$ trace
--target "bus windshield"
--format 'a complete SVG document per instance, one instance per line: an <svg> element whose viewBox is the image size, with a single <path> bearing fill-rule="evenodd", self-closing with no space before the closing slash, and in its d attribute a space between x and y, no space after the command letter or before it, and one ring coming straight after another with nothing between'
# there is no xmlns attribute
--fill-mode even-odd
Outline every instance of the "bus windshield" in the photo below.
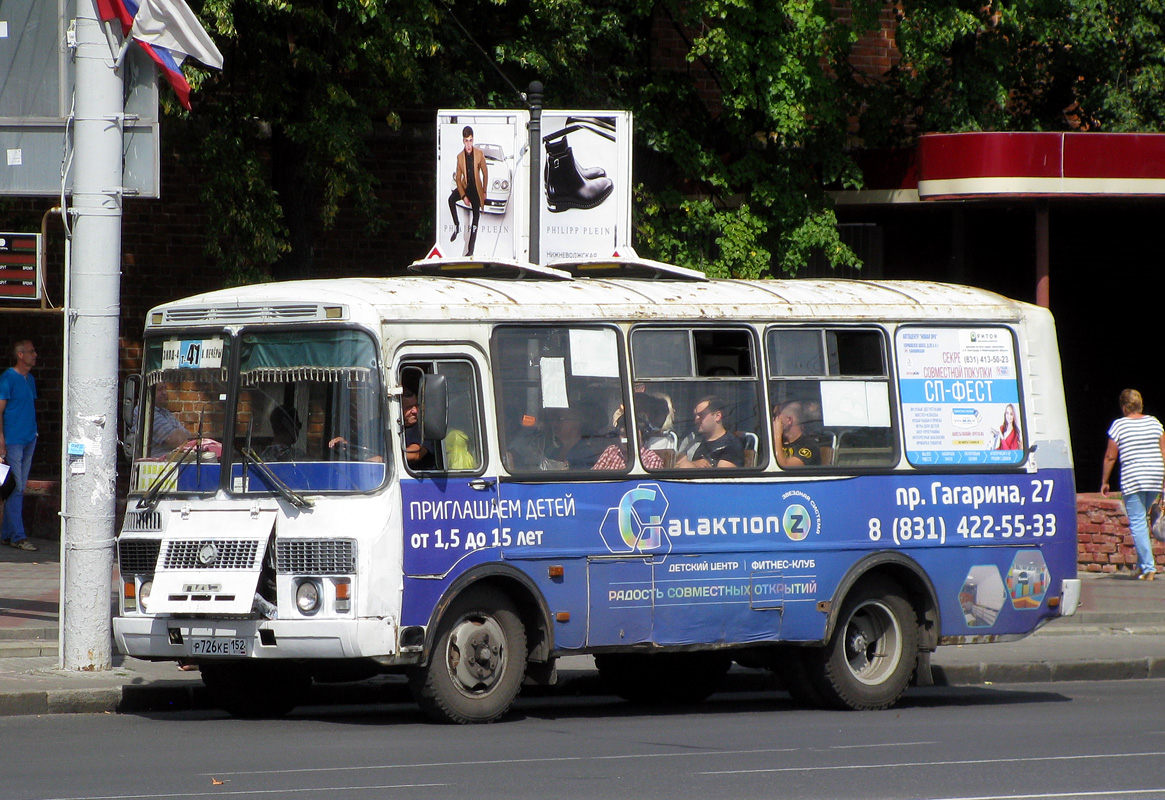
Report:
<svg viewBox="0 0 1165 800"><path fill-rule="evenodd" d="M196 334L172 335L146 340L144 352L144 376L145 394L139 428L150 432L147 436L135 435L132 442L133 470L131 490L156 494L162 491L211 492L219 485L221 448L226 416L231 341L221 333L203 335Z"/></svg>
<svg viewBox="0 0 1165 800"><path fill-rule="evenodd" d="M385 472L385 438L375 346L369 335L353 330L310 330L306 331L244 332L236 339L220 333L203 338L170 336L149 340L146 345L145 400L142 425L151 436L135 438L133 490L149 493L212 493L222 488L235 493L270 493L374 490L383 483ZM238 353L238 381L233 387L228 379L235 349Z"/></svg>
<svg viewBox="0 0 1165 800"><path fill-rule="evenodd" d="M231 491L266 493L277 489L280 481L293 491L371 491L382 484L385 472L385 428L382 417L375 345L368 335L354 330L244 332L240 337L239 384L234 416Z"/></svg>

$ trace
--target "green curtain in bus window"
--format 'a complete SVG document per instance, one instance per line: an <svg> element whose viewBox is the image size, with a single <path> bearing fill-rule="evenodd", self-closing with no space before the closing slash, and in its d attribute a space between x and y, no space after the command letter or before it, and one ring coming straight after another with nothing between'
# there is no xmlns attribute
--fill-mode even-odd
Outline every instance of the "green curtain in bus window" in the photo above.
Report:
<svg viewBox="0 0 1165 800"><path fill-rule="evenodd" d="M375 348L371 339L364 333L352 330L278 332L244 335L242 339L240 368L242 372L258 369L289 369L306 367L374 369L376 362Z"/></svg>

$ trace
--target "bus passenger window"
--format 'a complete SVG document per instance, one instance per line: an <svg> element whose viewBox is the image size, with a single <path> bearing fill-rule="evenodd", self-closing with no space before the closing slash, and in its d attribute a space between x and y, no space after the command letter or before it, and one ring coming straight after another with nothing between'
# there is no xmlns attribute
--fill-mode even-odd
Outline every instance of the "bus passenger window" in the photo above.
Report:
<svg viewBox="0 0 1165 800"><path fill-rule="evenodd" d="M753 468L765 462L760 431L765 424L761 415L760 389L752 333L744 328L661 328L643 326L632 331L632 372L639 439L650 455L640 452L640 459L646 470L678 468Z"/></svg>
<svg viewBox="0 0 1165 800"><path fill-rule="evenodd" d="M480 397L474 364L466 360L451 359L409 363L401 368L401 426L405 463L409 470L424 472L478 472L484 463L480 419ZM424 413L421 385L426 374L439 374L445 377L447 401L446 436L440 441L423 440L422 428Z"/></svg>
<svg viewBox="0 0 1165 800"><path fill-rule="evenodd" d="M621 387L619 338L615 329L592 327L507 326L496 329L491 342L498 423L507 471L516 474L627 469L611 456L610 446L625 446L629 432L617 411L626 406Z"/></svg>
<svg viewBox="0 0 1165 800"><path fill-rule="evenodd" d="M842 466L893 466L897 461L896 437L893 430L885 340L879 329L772 328L768 331L767 344L773 444L778 464L782 469Z"/></svg>

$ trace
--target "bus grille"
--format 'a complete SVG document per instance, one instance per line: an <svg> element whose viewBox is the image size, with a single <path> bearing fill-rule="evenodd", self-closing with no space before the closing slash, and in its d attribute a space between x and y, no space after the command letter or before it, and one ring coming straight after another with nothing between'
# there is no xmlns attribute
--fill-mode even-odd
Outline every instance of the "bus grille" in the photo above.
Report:
<svg viewBox="0 0 1165 800"><path fill-rule="evenodd" d="M260 550L261 541L255 540L229 540L206 539L202 540L175 540L167 542L162 564L162 569L175 570L190 569L247 570L256 568L262 554Z"/></svg>
<svg viewBox="0 0 1165 800"><path fill-rule="evenodd" d="M150 511L133 512L126 515L123 525L123 530L127 531L142 532L161 532L162 528L162 514L156 510Z"/></svg>
<svg viewBox="0 0 1165 800"><path fill-rule="evenodd" d="M154 572L161 544L159 540L132 539L118 541L119 568L122 574L146 574Z"/></svg>
<svg viewBox="0 0 1165 800"><path fill-rule="evenodd" d="M309 574L318 575L351 574L356 571L356 542L351 540L314 539L312 540L278 540L277 545L277 572L288 574Z"/></svg>
<svg viewBox="0 0 1165 800"><path fill-rule="evenodd" d="M168 309L165 313L166 322L171 323L217 322L236 323L287 320L312 320L325 318L325 314L321 306L314 304L274 304L270 305L251 305L232 307L189 307Z"/></svg>

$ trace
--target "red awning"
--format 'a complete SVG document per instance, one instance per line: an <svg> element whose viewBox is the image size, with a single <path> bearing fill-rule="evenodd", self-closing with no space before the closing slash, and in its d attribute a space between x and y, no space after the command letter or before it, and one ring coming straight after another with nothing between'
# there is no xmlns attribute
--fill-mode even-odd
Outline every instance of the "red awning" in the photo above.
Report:
<svg viewBox="0 0 1165 800"><path fill-rule="evenodd" d="M919 198L926 200L1010 196L1046 197L1051 196L1132 196L1165 195L1165 134L1047 133L991 133L926 134L919 138L917 168Z"/></svg>

